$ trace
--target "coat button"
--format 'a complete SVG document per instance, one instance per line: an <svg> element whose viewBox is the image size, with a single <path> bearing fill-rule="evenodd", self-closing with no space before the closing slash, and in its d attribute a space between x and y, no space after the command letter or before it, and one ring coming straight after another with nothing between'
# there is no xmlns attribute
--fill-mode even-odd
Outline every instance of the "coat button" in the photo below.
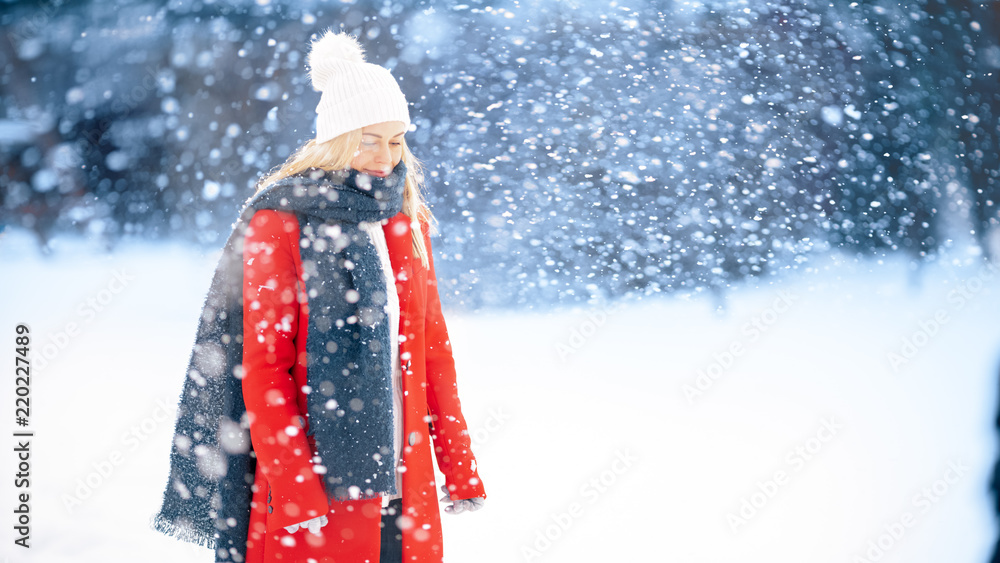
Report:
<svg viewBox="0 0 1000 563"><path fill-rule="evenodd" d="M273 513L273 506L268 506L268 513Z"/></svg>
<svg viewBox="0 0 1000 563"><path fill-rule="evenodd" d="M419 443L420 437L418 432L414 431L409 434L408 439L408 443L411 447Z"/></svg>

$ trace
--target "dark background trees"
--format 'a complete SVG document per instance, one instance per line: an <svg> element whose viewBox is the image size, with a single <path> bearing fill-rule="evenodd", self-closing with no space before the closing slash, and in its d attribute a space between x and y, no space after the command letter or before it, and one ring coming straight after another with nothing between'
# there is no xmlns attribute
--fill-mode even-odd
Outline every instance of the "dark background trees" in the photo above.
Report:
<svg viewBox="0 0 1000 563"><path fill-rule="evenodd" d="M359 35L370 60L393 69L414 108L410 144L427 165L431 202L445 234L435 244L446 300L469 307L545 303L679 290L724 292L731 283L807 266L814 255L834 251L863 256L897 252L918 264L957 244L973 244L987 256L998 252L1000 10L995 2L916 0L905 2L676 3L640 0L611 7L594 1L454 3L359 1L352 3L181 4L76 2L60 4L8 2L0 19L0 108L1 223L37 232L43 250L53 234L79 232L110 248L125 238L179 238L217 247L258 178L311 136L316 101L303 64L310 36L331 26Z"/></svg>

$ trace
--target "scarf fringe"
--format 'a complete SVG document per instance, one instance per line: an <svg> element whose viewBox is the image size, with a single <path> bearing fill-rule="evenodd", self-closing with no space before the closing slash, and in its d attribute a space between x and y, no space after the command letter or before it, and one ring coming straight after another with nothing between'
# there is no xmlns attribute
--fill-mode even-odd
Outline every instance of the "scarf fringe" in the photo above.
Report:
<svg viewBox="0 0 1000 563"><path fill-rule="evenodd" d="M164 516L162 513L157 513L150 518L150 527L154 530L175 538L179 540L205 547L214 550L217 542L217 538L198 531L186 526L180 525Z"/></svg>
<svg viewBox="0 0 1000 563"><path fill-rule="evenodd" d="M354 496L349 495L347 496L338 495L334 494L332 495L328 493L327 497L335 502L341 503L349 501L368 500L401 494L394 486L391 490L382 492L376 492L361 494Z"/></svg>

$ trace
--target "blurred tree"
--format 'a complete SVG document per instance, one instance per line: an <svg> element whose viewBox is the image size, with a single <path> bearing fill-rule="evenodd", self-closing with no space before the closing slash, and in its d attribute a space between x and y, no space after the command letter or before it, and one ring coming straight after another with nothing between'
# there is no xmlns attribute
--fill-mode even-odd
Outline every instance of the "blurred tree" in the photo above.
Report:
<svg viewBox="0 0 1000 563"><path fill-rule="evenodd" d="M178 237L216 246L259 179L311 136L319 93L312 90L304 64L310 36L331 26L359 35L370 60L392 69L411 103L415 129L407 139L427 166L428 196L447 236L435 243L442 290L450 303L470 306L559 302L672 291L710 291L720 297L734 283L807 265L812 255L835 248L861 254L902 251L920 262L958 234L972 229L978 244L988 250L997 228L999 15L996 3L909 0L903 4L874 2L688 3L647 0L619 6L590 0L526 3L509 0L455 4L369 0L334 4L306 2L113 4L84 1L58 5L8 2L0 19L0 108L1 223L34 229L43 241L56 232L75 231L113 244L122 237Z"/></svg>

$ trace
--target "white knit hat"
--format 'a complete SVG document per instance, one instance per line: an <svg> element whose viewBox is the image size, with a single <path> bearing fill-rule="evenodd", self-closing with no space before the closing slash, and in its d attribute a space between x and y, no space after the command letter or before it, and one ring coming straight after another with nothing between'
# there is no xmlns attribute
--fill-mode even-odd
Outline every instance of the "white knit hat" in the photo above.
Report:
<svg viewBox="0 0 1000 563"><path fill-rule="evenodd" d="M407 102L396 81L388 70L380 66L365 62L363 50L357 40L349 35L328 30L317 40L313 42L307 60L313 88L322 92L321 99L317 107L316 142L321 143L332 139L344 133L370 125L390 121L402 121L408 128L410 124Z"/></svg>

